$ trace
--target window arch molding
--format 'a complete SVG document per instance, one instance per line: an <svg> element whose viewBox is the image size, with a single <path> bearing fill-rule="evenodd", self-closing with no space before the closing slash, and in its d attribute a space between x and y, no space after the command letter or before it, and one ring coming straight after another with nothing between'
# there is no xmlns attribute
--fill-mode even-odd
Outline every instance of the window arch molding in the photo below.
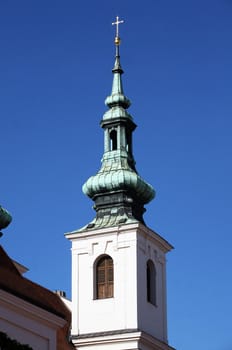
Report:
<svg viewBox="0 0 232 350"><path fill-rule="evenodd" d="M94 263L94 282L93 280L94 286L94 299L101 299L112 298L114 295L114 265L112 257L106 254L103 254L96 259Z"/></svg>
<svg viewBox="0 0 232 350"><path fill-rule="evenodd" d="M156 268L154 263L150 258L147 262L146 267L146 274L147 292L147 302L148 302L156 306L157 304L157 279Z"/></svg>

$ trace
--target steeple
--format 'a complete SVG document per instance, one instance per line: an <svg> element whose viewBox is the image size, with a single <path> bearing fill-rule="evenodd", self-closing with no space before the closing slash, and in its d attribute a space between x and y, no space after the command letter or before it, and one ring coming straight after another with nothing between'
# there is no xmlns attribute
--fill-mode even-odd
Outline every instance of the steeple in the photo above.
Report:
<svg viewBox="0 0 232 350"><path fill-rule="evenodd" d="M106 98L105 103L108 108L104 114L100 124L104 131L104 150L101 167L97 174L89 178L83 186L83 192L93 200L96 216L92 222L80 229L67 233L66 236L72 243L72 323L71 336L75 349L114 349L120 350L131 349L162 350L175 350L168 345L167 336L166 287L166 253L172 249L171 245L157 233L144 225L143 214L145 210L144 206L154 198L155 192L151 185L144 181L137 172L132 148L133 142L132 138L136 125L128 111L130 102L123 92L122 77L123 72L120 62L119 48L120 42L118 27L121 22L117 16L115 24L116 28L116 35L115 39L116 55L113 71L113 81L111 94Z"/></svg>
<svg viewBox="0 0 232 350"><path fill-rule="evenodd" d="M144 181L137 172L135 166L135 161L133 155L133 147L132 136L136 126L131 115L126 111L130 106L130 101L124 94L122 82L122 77L123 71L121 67L119 51L120 41L118 26L122 22L117 16L115 24L116 28L115 44L116 52L115 63L112 70L113 76L112 90L110 95L106 98L105 103L109 108L104 114L100 124L104 131L104 151L101 168L96 175L90 177L83 186L83 192L95 202L94 208L96 212L96 218L86 228L113 226L124 223L141 222L144 224L143 215L145 211L144 205L150 202L155 197L155 192L151 185Z"/></svg>

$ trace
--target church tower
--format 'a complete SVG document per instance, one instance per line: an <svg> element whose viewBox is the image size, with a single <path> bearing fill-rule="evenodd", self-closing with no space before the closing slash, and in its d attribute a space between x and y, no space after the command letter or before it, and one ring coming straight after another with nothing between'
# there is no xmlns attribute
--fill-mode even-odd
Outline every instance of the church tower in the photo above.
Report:
<svg viewBox="0 0 232 350"><path fill-rule="evenodd" d="M135 168L135 162L133 154L133 132L136 127L132 117L127 111L130 105L130 100L124 94L122 83L122 71L119 52L120 40L118 30L119 24L123 22L117 16L115 24L116 28L116 35L115 39L116 55L113 70L113 81L111 94L106 99L105 104L109 107L101 121L101 126L104 131L104 151L101 167L97 174L89 178L83 186L83 192L93 200L96 213L95 218L83 228L66 234L66 236L72 243L72 340L76 349L91 350L171 350L167 340L166 283L166 254L173 248L165 239L146 226L143 216L145 210L144 206L155 197L155 192L151 185L142 179Z"/></svg>

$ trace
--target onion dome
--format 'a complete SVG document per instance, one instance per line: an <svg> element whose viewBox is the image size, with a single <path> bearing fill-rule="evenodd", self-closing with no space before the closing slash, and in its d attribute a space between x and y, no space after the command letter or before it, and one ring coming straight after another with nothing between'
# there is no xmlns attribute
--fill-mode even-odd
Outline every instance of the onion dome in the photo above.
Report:
<svg viewBox="0 0 232 350"><path fill-rule="evenodd" d="M150 202L155 196L155 192L152 186L142 179L136 170L132 149L132 134L136 127L132 117L127 111L130 106L130 101L124 94L122 82L122 77L123 71L121 67L119 51L120 40L117 29L115 40L116 50L116 54L115 63L112 71L113 75L113 81L111 94L106 98L105 103L109 108L104 114L100 124L104 131L104 152L102 160L102 166L96 175L90 177L83 186L83 192L93 200L95 204L96 218L86 228L111 226L129 222L138 221L144 223L143 214L145 211L144 205ZM117 19L115 24L123 23Z"/></svg>
<svg viewBox="0 0 232 350"><path fill-rule="evenodd" d="M5 228L11 223L12 219L11 215L10 214L7 210L0 206L0 230L4 229ZM2 234L0 231L0 236L1 238Z"/></svg>

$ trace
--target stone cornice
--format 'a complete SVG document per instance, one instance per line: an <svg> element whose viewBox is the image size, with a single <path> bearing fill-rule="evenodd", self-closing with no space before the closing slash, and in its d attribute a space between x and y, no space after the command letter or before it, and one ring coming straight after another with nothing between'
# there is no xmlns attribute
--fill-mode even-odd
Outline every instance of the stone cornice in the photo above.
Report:
<svg viewBox="0 0 232 350"><path fill-rule="evenodd" d="M127 343L135 342L138 344L142 344L146 345L148 349L157 350L176 350L171 347L166 343L158 339L151 336L146 333L136 329L124 329L122 330L117 330L113 331L92 333L72 336L72 340L73 344L79 348L86 346L102 345L103 347L111 344L120 343Z"/></svg>
<svg viewBox="0 0 232 350"><path fill-rule="evenodd" d="M116 226L104 228L94 229L89 229L81 231L74 231L65 234L66 238L70 240L81 239L86 239L86 238L95 236L104 235L114 234L114 233L118 234L126 232L134 231L142 233L143 235L148 237L156 243L162 251L167 252L168 252L174 248L168 241L163 238L157 233L151 229L138 222L139 223L124 224Z"/></svg>

